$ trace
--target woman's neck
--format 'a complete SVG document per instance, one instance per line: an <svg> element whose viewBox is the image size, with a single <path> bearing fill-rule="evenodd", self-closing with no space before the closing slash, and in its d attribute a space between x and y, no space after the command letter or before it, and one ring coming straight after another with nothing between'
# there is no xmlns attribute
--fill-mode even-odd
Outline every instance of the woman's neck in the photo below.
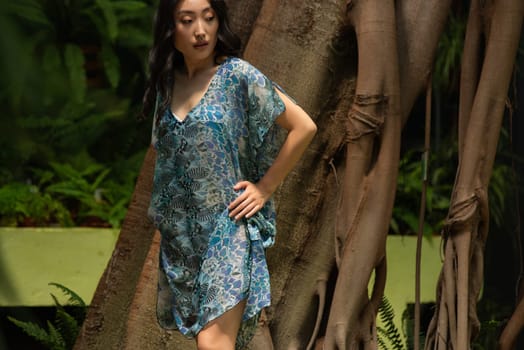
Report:
<svg viewBox="0 0 524 350"><path fill-rule="evenodd" d="M215 62L214 55L204 60L194 61L185 60L185 64L182 68L181 73L185 75L188 80L190 80L202 73L207 71L215 66Z"/></svg>

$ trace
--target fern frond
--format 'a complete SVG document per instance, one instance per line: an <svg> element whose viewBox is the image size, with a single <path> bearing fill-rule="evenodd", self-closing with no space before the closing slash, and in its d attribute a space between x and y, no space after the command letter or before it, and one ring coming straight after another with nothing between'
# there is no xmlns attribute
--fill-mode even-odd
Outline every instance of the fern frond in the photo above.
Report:
<svg viewBox="0 0 524 350"><path fill-rule="evenodd" d="M66 287L61 284L53 282L50 282L49 285L53 286L61 290L62 291L64 295L69 297L68 301L69 305L74 306L82 307L86 307L86 305L82 298L76 293L70 289Z"/></svg>
<svg viewBox="0 0 524 350"><path fill-rule="evenodd" d="M50 350L67 350L65 342L61 334L60 333L53 324L49 321L47 321L51 343L49 347Z"/></svg>
<svg viewBox="0 0 524 350"><path fill-rule="evenodd" d="M8 315L8 319L17 326L24 332L42 344L42 345L51 350L66 350L66 346L64 340L60 334L50 321L47 321L48 331L43 328L35 323L22 321L16 319L9 316Z"/></svg>
<svg viewBox="0 0 524 350"><path fill-rule="evenodd" d="M47 331L37 324L32 322L21 321L10 316L7 316L8 320L14 324L18 327L25 333L47 347L51 344L51 338Z"/></svg>
<svg viewBox="0 0 524 350"><path fill-rule="evenodd" d="M391 343L392 349L397 350L403 350L406 348L402 341L400 333L397 327L394 323L394 318L395 314L392 306L388 300L384 295L381 302L379 308L379 312L380 318L385 327L386 328L379 332Z"/></svg>
<svg viewBox="0 0 524 350"><path fill-rule="evenodd" d="M72 349L78 335L80 328L79 324L75 318L67 312L65 311L63 307L58 307L56 313L55 322L57 330L59 331L63 339L65 344L68 349Z"/></svg>
<svg viewBox="0 0 524 350"><path fill-rule="evenodd" d="M381 327L377 327L377 342L379 346L379 349L384 350L388 350L388 347L386 343L383 339L383 338L387 338L387 332L382 328Z"/></svg>
<svg viewBox="0 0 524 350"><path fill-rule="evenodd" d="M63 311L67 313L72 316L76 321L78 325L82 324L86 316L87 310L87 306L81 297L77 294L68 288L58 283L52 282L48 284L54 286L62 291L64 295L69 296L68 302L68 306L72 306L73 308L67 312L63 308L60 304L55 296L51 293L50 293L57 307L57 311L61 307Z"/></svg>

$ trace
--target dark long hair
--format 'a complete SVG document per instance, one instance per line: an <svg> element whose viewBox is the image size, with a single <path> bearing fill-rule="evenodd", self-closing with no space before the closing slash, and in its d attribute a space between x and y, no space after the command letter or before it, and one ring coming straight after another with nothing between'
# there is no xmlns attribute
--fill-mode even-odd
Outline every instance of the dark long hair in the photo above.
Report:
<svg viewBox="0 0 524 350"><path fill-rule="evenodd" d="M155 15L153 27L154 37L153 46L149 54L149 71L150 75L143 98L142 118L146 118L152 114L156 103L158 97L160 102L158 108L158 113L163 113L171 103L172 88L174 81L174 69L184 65L183 55L174 47L173 39L174 21L173 16L175 7L180 0L161 0ZM216 57L227 56L238 56L240 53L241 43L239 37L231 30L227 14L227 6L224 0L208 0L211 6L215 12L219 21L219 25L217 34Z"/></svg>

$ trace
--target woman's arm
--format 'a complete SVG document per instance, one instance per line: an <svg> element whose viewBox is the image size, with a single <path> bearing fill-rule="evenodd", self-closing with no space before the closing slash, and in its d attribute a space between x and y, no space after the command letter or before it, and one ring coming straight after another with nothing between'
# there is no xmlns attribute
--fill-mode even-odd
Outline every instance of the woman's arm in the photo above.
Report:
<svg viewBox="0 0 524 350"><path fill-rule="evenodd" d="M258 183L254 184L248 181L242 181L237 183L234 187L236 191L244 189L244 192L235 199L228 207L230 212L229 216L238 220L244 217L248 218L252 216L259 210L260 210L287 175L294 167L315 135L317 129L315 124L303 109L290 100L286 95L277 90L286 107L284 112L276 119L276 123L280 126L289 131L286 139L272 165Z"/></svg>

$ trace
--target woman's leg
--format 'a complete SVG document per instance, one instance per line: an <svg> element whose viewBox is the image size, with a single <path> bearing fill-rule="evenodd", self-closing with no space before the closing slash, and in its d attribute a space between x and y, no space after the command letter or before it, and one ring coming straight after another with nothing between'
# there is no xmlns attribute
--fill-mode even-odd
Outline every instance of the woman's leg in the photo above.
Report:
<svg viewBox="0 0 524 350"><path fill-rule="evenodd" d="M241 320L246 303L246 301L244 300L229 310L219 317L210 322L197 334L196 341L198 350L235 350L235 343Z"/></svg>

